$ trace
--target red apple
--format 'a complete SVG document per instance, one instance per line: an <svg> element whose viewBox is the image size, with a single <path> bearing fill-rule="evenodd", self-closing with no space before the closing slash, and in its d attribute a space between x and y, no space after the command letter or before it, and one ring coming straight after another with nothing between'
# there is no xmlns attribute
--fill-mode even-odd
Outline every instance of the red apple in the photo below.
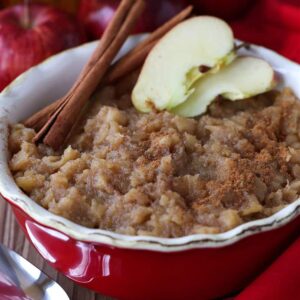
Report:
<svg viewBox="0 0 300 300"><path fill-rule="evenodd" d="M231 20L239 17L246 12L249 7L257 2L257 0L190 0L191 4L193 4L197 12L203 14L207 14L216 16L227 20Z"/></svg>
<svg viewBox="0 0 300 300"><path fill-rule="evenodd" d="M85 26L91 38L97 38L101 37L105 29L115 12L121 0L81 0L79 10L78 16ZM188 5L188 0L164 0L160 1L154 0L147 0L145 10L140 19L133 33L152 31L182 10Z"/></svg>
<svg viewBox="0 0 300 300"><path fill-rule="evenodd" d="M85 41L85 35L82 29L72 17L65 13L57 9L50 6L38 4L29 5L27 15L25 5L17 5L0 11L0 91L16 77L23 72L32 66L42 61L48 57L65 49L76 46Z"/></svg>

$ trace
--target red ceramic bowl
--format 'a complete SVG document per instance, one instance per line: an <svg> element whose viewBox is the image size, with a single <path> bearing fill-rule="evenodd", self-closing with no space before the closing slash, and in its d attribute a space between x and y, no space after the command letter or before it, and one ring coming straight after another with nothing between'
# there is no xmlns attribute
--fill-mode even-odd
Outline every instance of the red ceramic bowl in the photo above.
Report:
<svg viewBox="0 0 300 300"><path fill-rule="evenodd" d="M300 200L296 201L274 215L268 218L243 224L227 232L219 234L200 234L171 239L142 236L127 236L104 230L85 228L53 214L45 210L28 197L16 186L7 166L7 124L23 119L36 110L64 94L69 88L94 48L95 42L62 53L35 67L22 75L0 95L0 193L11 204L17 219L28 238L48 263L77 283L100 293L123 299L210 299L223 296L239 290L271 262L292 239L299 230L300 220L299 214ZM271 51L254 45L250 50L242 50L248 54L263 57L271 63L282 81L282 85L291 86L300 97L300 67ZM132 37L124 47L122 54L136 43L137 37Z"/></svg>

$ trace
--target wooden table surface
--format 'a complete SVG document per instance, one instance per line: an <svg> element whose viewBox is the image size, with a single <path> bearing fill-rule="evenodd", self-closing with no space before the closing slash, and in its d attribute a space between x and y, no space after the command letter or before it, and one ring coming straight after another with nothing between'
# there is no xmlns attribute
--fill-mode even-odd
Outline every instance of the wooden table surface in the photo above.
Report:
<svg viewBox="0 0 300 300"><path fill-rule="evenodd" d="M67 278L61 274L57 272L45 262L35 249L30 245L21 229L20 229L18 224L14 216L10 207L4 200L0 198L0 242L9 248L14 250L20 254L32 263L37 267L56 281L62 286L72 300L107 300L112 299L94 293L77 285ZM1 293L0 296L1 299Z"/></svg>

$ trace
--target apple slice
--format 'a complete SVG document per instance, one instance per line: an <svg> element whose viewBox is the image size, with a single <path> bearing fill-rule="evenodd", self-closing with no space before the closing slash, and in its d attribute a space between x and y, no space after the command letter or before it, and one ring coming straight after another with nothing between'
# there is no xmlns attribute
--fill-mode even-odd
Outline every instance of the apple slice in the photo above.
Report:
<svg viewBox="0 0 300 300"><path fill-rule="evenodd" d="M187 117L191 117L199 115L205 112L208 106L217 96L221 95L225 98L231 100L238 100L254 96L272 89L275 85L274 72L271 66L265 61L261 59L253 57L238 57L233 62L214 74L209 74L198 81L194 84L195 91L186 101L172 110L173 113Z"/></svg>
<svg viewBox="0 0 300 300"><path fill-rule="evenodd" d="M149 112L154 108L160 110L173 108L186 100L194 91L192 87L193 83L203 75L208 70L213 71L217 69L221 66L230 62L234 55L234 40L231 28L222 20L214 17L204 16L199 16L187 20L177 25L171 30L157 43L148 56L145 62L138 80L132 94L133 103L137 109L143 112Z"/></svg>

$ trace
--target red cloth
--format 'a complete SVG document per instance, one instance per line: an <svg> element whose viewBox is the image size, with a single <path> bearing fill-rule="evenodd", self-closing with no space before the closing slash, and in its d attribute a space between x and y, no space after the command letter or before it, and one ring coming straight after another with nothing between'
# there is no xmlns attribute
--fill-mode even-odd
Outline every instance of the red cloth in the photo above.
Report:
<svg viewBox="0 0 300 300"><path fill-rule="evenodd" d="M231 23L236 37L245 41L265 46L272 49L293 60L300 63L300 0L260 0L244 18L235 21Z"/></svg>
<svg viewBox="0 0 300 300"><path fill-rule="evenodd" d="M259 300L266 300L270 299L275 300L300 299L300 238L283 253L278 259L237 297L234 300L248 300L252 299Z"/></svg>

